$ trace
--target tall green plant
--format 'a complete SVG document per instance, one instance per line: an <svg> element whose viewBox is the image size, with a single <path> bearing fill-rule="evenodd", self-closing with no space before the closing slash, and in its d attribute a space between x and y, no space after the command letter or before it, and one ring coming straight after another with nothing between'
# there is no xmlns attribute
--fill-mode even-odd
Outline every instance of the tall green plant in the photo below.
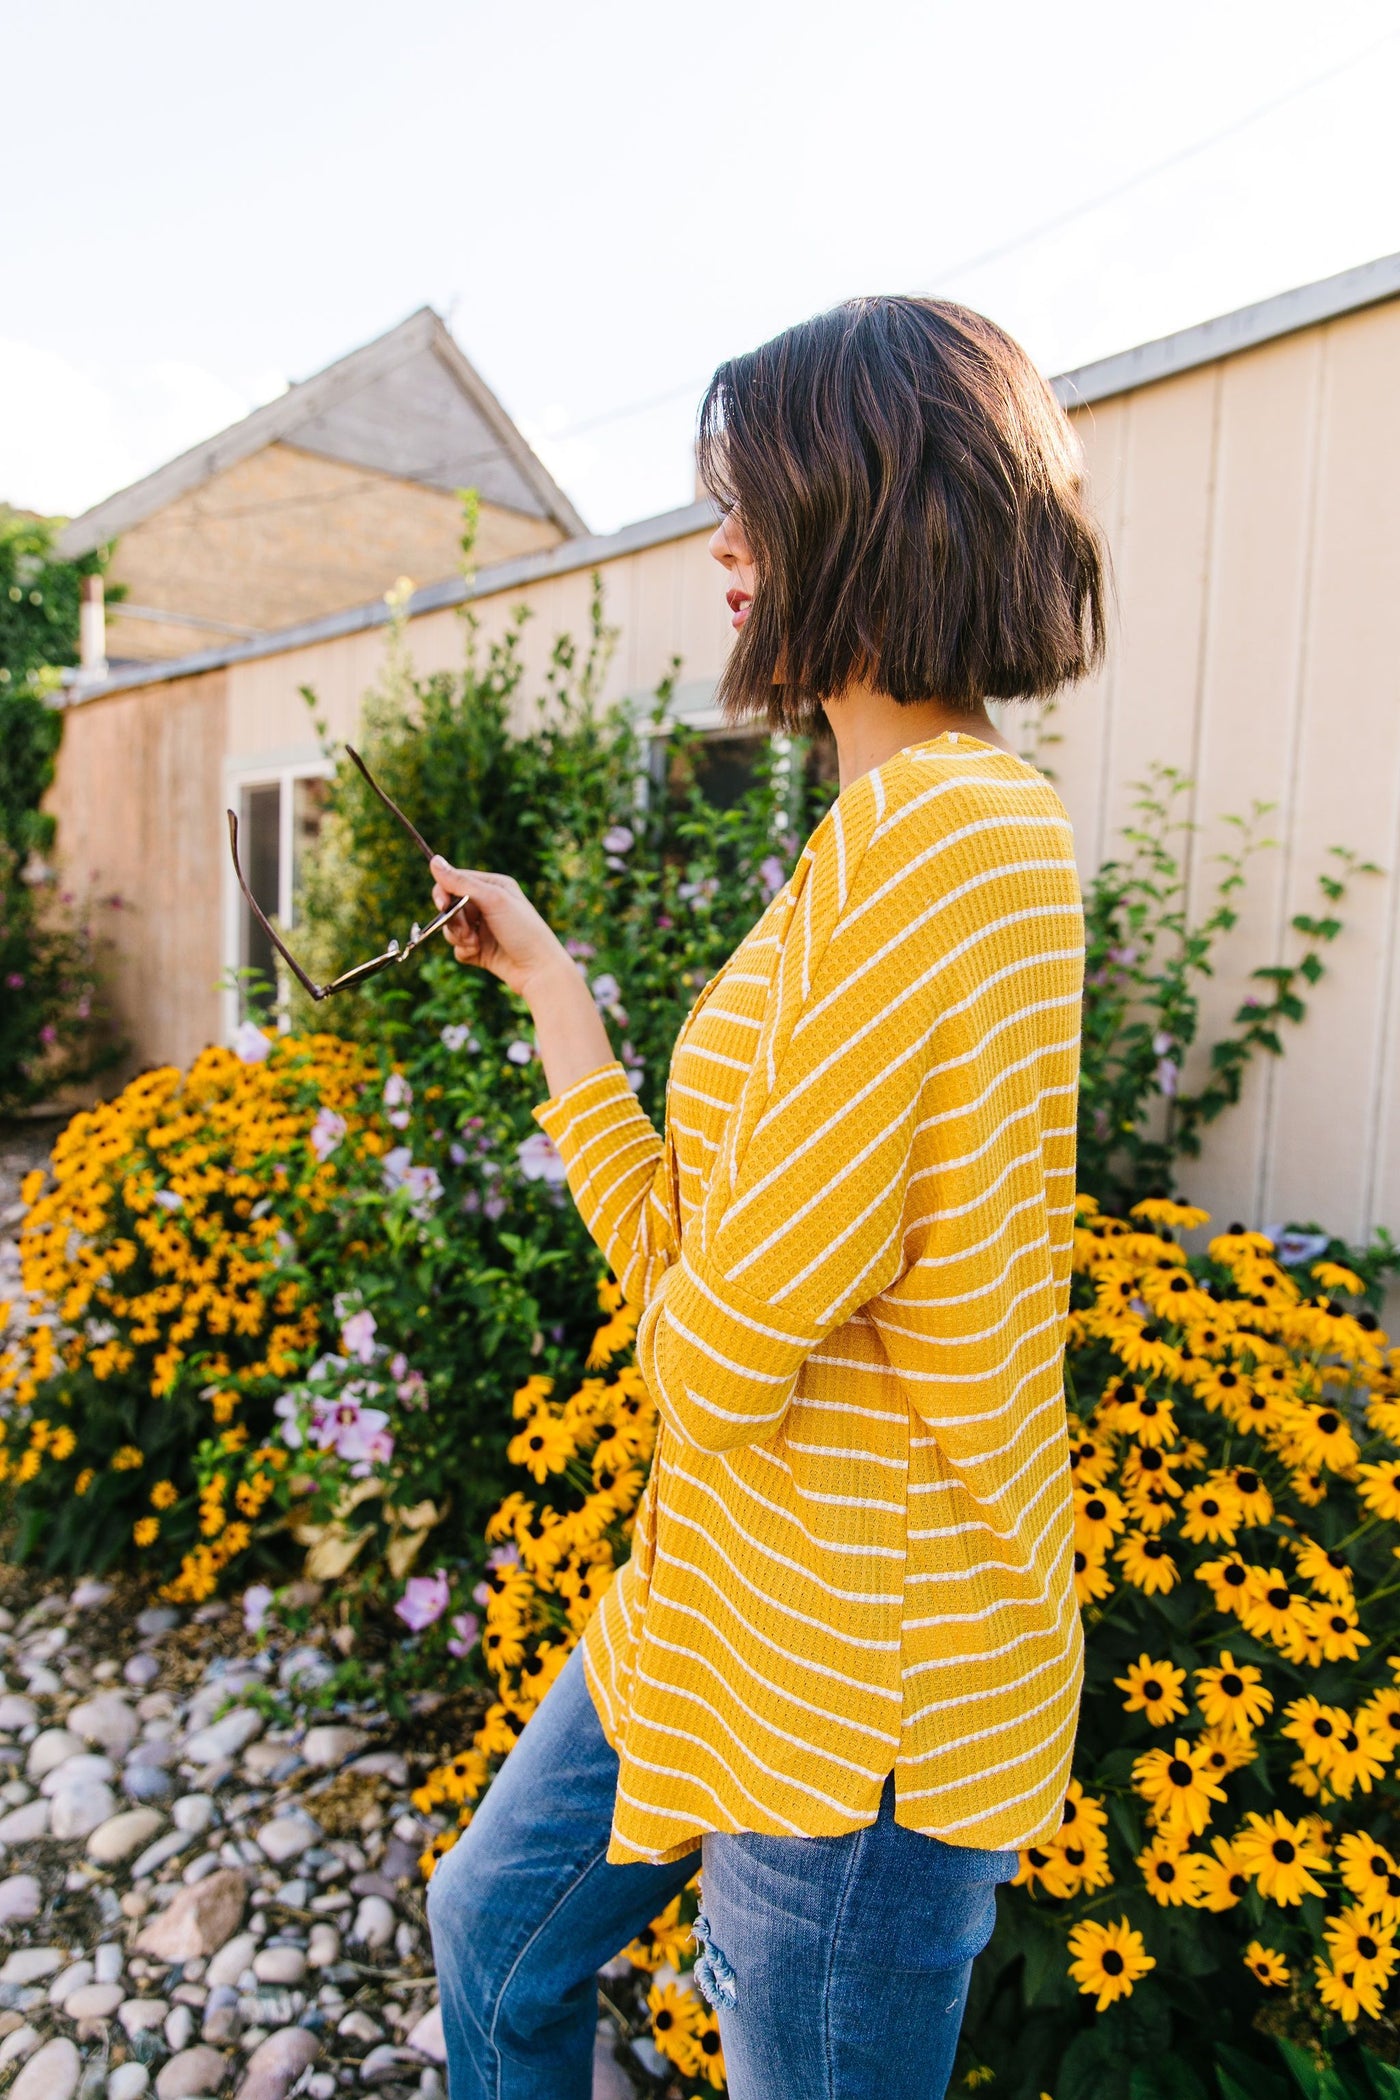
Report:
<svg viewBox="0 0 1400 2100"><path fill-rule="evenodd" d="M1289 926L1302 943L1292 960L1258 967L1249 976L1268 993L1249 993L1236 1009L1229 1030L1209 1047L1206 1079L1192 1091L1181 1086L1184 1061L1198 1039L1200 980L1214 975L1218 944L1238 923L1238 901L1254 856L1272 844L1260 828L1271 806L1256 801L1247 817L1226 817L1233 841L1213 857L1219 873L1200 916L1191 914L1181 842L1194 829L1178 807L1192 784L1177 768L1157 766L1136 787L1132 819L1121 833L1130 851L1103 863L1085 892L1086 954L1078 1156L1080 1187L1108 1206L1174 1190L1179 1161L1199 1157L1204 1129L1239 1100L1246 1072L1258 1054L1281 1055L1284 1024L1299 1025L1308 1013L1302 987L1315 987L1326 971L1322 951L1344 930L1340 911L1354 877L1379 871L1346 847L1333 847L1318 878L1324 910L1294 915Z"/></svg>

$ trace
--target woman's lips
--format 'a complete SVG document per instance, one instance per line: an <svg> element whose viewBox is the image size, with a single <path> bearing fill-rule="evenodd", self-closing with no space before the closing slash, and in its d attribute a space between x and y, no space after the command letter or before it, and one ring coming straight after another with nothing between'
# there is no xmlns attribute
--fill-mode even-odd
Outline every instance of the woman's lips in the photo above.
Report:
<svg viewBox="0 0 1400 2100"><path fill-rule="evenodd" d="M747 618L751 603L749 595L737 589L730 589L726 594L726 601L732 613L732 624L736 630L742 626Z"/></svg>

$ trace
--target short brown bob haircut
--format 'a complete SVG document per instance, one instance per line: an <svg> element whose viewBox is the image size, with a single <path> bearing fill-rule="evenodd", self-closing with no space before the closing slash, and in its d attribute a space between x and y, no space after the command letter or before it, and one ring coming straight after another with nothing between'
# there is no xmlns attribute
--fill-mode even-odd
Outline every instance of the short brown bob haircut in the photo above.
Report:
<svg viewBox="0 0 1400 2100"><path fill-rule="evenodd" d="M719 366L700 405L697 456L702 482L725 513L736 508L757 569L754 599L720 681L718 700L726 720L766 718L771 728L800 732L814 726L821 704L859 681L904 703L933 699L974 709L987 699L1042 696L1090 671L1103 656L1107 557L1084 495L1079 442L1049 386L1019 345L985 316L943 299L889 296L850 300Z"/></svg>

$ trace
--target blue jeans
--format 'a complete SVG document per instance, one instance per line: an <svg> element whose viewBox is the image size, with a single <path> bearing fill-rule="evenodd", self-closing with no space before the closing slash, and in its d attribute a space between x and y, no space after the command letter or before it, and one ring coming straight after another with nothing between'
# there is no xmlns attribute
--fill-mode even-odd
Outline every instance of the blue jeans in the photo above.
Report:
<svg viewBox="0 0 1400 2100"><path fill-rule="evenodd" d="M523 1733L467 1830L433 1874L426 1899L444 2018L450 2100L589 2100L597 2005L595 1973L656 1916L702 1864L707 1945L697 1971L718 2011L731 2100L941 2100L951 2070L973 1961L994 1929L996 1884L1017 1873L1017 1852L956 1847L895 1824L893 1778L887 1779L877 1822L857 1832L818 1838L709 1833L698 1851L666 1866L606 1861L619 1763L601 1731L577 1648Z"/></svg>

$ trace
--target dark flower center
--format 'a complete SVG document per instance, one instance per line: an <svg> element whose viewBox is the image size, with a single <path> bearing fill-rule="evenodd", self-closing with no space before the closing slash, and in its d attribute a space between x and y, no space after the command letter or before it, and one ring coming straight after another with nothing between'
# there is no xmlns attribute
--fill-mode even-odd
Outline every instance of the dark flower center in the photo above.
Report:
<svg viewBox="0 0 1400 2100"><path fill-rule="evenodd" d="M1266 1593L1266 1601L1272 1609L1283 1613L1288 1609L1292 1601L1289 1589L1285 1586L1273 1586Z"/></svg>
<svg viewBox="0 0 1400 2100"><path fill-rule="evenodd" d="M1178 1787L1186 1787L1194 1782L1195 1776L1192 1766L1185 1760L1174 1758L1169 1763L1167 1771L1172 1784Z"/></svg>
<svg viewBox="0 0 1400 2100"><path fill-rule="evenodd" d="M1332 1614L1328 1621L1330 1629L1335 1633L1339 1634L1349 1630L1349 1622L1345 1617L1338 1614Z"/></svg>
<svg viewBox="0 0 1400 2100"><path fill-rule="evenodd" d="M1150 1559L1156 1559L1165 1555L1166 1549L1162 1541L1156 1538L1150 1538L1143 1542L1142 1551L1144 1556Z"/></svg>
<svg viewBox="0 0 1400 2100"><path fill-rule="evenodd" d="M1212 1519L1220 1514L1220 1505L1214 1497L1208 1497L1203 1499L1200 1505L1202 1514Z"/></svg>
<svg viewBox="0 0 1400 2100"><path fill-rule="evenodd" d="M1248 1889L1248 1879L1245 1875L1237 1873L1229 1876L1228 1885L1230 1892L1238 1898L1242 1898Z"/></svg>
<svg viewBox="0 0 1400 2100"><path fill-rule="evenodd" d="M1332 1723L1324 1717L1318 1717L1313 1724L1314 1734L1325 1739L1331 1737L1334 1732Z"/></svg>
<svg viewBox="0 0 1400 2100"><path fill-rule="evenodd" d="M1153 1447L1149 1447L1139 1452L1138 1457L1140 1468L1144 1471L1157 1471L1163 1467L1164 1461L1161 1453Z"/></svg>
<svg viewBox="0 0 1400 2100"><path fill-rule="evenodd" d="M1101 1965L1106 1975L1117 1976L1123 1973L1125 1965L1123 1956L1116 1949L1108 1948L1101 1953Z"/></svg>
<svg viewBox="0 0 1400 2100"><path fill-rule="evenodd" d="M1174 1866L1169 1860L1158 1861L1157 1870L1158 1877L1161 1882L1169 1884L1176 1879L1176 1871Z"/></svg>
<svg viewBox="0 0 1400 2100"><path fill-rule="evenodd" d="M1292 1842L1286 1839L1280 1838L1274 1841L1271 1847L1272 1857L1281 1864L1292 1864L1296 1858L1296 1849Z"/></svg>
<svg viewBox="0 0 1400 2100"><path fill-rule="evenodd" d="M1317 1417L1317 1429L1326 1436L1333 1436L1340 1426L1340 1418L1334 1411L1326 1410Z"/></svg>
<svg viewBox="0 0 1400 2100"><path fill-rule="evenodd" d="M1234 1673L1225 1673L1219 1681L1220 1688L1227 1697L1238 1698L1243 1692L1245 1688L1243 1679Z"/></svg>
<svg viewBox="0 0 1400 2100"><path fill-rule="evenodd" d="M1163 1695L1163 1691L1160 1681L1153 1678L1145 1681L1142 1686L1142 1691L1145 1699L1150 1702L1155 1702L1161 1699Z"/></svg>
<svg viewBox="0 0 1400 2100"><path fill-rule="evenodd" d="M1085 1513L1091 1520L1096 1522L1101 1520L1107 1515L1106 1506L1101 1499L1094 1497L1085 1504Z"/></svg>
<svg viewBox="0 0 1400 2100"><path fill-rule="evenodd" d="M1223 1574L1223 1581L1227 1586L1236 1587L1243 1586L1247 1581L1247 1570L1237 1561L1227 1566Z"/></svg>
<svg viewBox="0 0 1400 2100"><path fill-rule="evenodd" d="M1260 1482L1258 1474L1253 1469L1241 1468L1236 1470L1234 1477L1241 1494L1247 1497L1254 1495L1259 1490Z"/></svg>
<svg viewBox="0 0 1400 2100"><path fill-rule="evenodd" d="M1379 1950L1378 1943L1369 1935L1363 1934L1358 1936L1356 1943L1357 1950L1362 1959L1369 1962L1375 1959Z"/></svg>
<svg viewBox="0 0 1400 2100"><path fill-rule="evenodd" d="M721 2046L720 2037L716 2030L710 2029L701 2037L700 2046L703 2054L711 2056L717 2054Z"/></svg>

